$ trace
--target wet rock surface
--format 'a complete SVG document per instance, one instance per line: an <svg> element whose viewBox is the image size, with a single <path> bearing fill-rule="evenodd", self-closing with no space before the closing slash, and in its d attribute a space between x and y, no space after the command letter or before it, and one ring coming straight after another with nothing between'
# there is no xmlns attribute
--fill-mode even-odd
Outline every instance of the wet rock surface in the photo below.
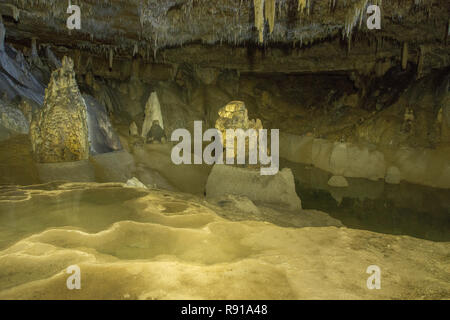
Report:
<svg viewBox="0 0 450 320"><path fill-rule="evenodd" d="M231 221L220 216L226 212L219 207L207 207L195 197L167 192L123 187L119 184L89 184L83 183L53 184L30 187L0 187L0 212L9 212L15 207L14 215L0 215L0 265L0 297L6 299L32 298L37 299L200 299L421 299L444 299L449 296L448 271L448 244L431 242L406 236L394 236L366 231L328 226L311 228L280 227L270 223L255 221ZM383 273L382 290L368 290L366 269L375 259ZM75 264L79 266L83 276L83 290L66 290L67 267ZM21 233L9 233L7 227L11 225L20 226Z"/></svg>

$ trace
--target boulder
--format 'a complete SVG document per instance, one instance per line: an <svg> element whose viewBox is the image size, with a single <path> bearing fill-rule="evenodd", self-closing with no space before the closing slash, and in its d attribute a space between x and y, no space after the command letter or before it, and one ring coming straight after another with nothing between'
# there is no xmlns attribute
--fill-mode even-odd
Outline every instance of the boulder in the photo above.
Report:
<svg viewBox="0 0 450 320"><path fill-rule="evenodd" d="M32 122L30 132L30 137L36 161L44 163L74 161L89 159L89 136L85 101L81 95L76 82L73 67L73 62L69 57L64 57L62 63L62 67L56 70L52 73L49 85L45 92L45 98L43 107Z"/></svg>
<svg viewBox="0 0 450 320"><path fill-rule="evenodd" d="M95 170L96 181L101 182L125 182L129 179L133 177L136 168L133 156L124 150L94 155L91 156L89 160L93 166Z"/></svg>
<svg viewBox="0 0 450 320"><path fill-rule="evenodd" d="M163 129L160 125L158 120L154 120L152 125L150 129L147 134L146 141L149 142L158 142L163 143L166 141L166 137L165 133Z"/></svg>
<svg viewBox="0 0 450 320"><path fill-rule="evenodd" d="M328 184L329 186L336 187L347 187L349 186L348 182L346 178L342 176L333 176L329 179Z"/></svg>
<svg viewBox="0 0 450 320"><path fill-rule="evenodd" d="M387 168L385 179L385 182L391 184L399 184L401 180L401 174L400 170L396 167L395 166L391 166Z"/></svg>
<svg viewBox="0 0 450 320"><path fill-rule="evenodd" d="M206 184L206 196L212 199L224 196L229 194L234 195L245 196L255 202L265 203L279 205L292 209L301 209L301 201L295 191L294 177L290 169L285 168L272 176L265 176L261 175L259 170L219 164L216 164L211 171Z"/></svg>

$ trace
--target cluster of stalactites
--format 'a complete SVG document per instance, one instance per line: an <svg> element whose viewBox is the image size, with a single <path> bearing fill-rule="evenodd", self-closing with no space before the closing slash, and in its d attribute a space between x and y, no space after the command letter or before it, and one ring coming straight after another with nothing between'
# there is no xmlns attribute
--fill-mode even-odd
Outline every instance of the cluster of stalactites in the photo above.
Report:
<svg viewBox="0 0 450 320"><path fill-rule="evenodd" d="M253 0L254 4L255 25L259 33L259 41L261 44L264 40L264 35L265 23L267 19L269 29L269 33L272 34L275 25L276 5L276 0ZM298 0L298 10L301 14L306 11L309 14L311 4L311 0Z"/></svg>
<svg viewBox="0 0 450 320"><path fill-rule="evenodd" d="M259 32L259 41L261 44L264 40L264 35L265 21L268 21L269 28L269 32L272 33L274 28L275 22L275 14L276 0L254 0L255 20L255 25Z"/></svg>
<svg viewBox="0 0 450 320"><path fill-rule="evenodd" d="M357 26L361 29L363 18L366 13L367 8L369 4L369 0L359 0L352 5L348 10L346 15L345 26L343 31L343 35L350 40L353 29ZM381 6L382 4L382 0L373 0L370 4Z"/></svg>

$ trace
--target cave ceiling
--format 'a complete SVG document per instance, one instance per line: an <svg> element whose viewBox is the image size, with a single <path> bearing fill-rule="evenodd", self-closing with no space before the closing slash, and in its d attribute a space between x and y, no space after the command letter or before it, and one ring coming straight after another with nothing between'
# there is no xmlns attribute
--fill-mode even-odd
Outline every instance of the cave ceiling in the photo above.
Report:
<svg viewBox="0 0 450 320"><path fill-rule="evenodd" d="M245 70L253 68L263 71L277 71L294 72L360 69L382 59L391 59L400 55L399 50L407 42L412 59L421 52L427 54L424 64L429 68L445 67L450 64L448 45L449 31L450 4L448 0L393 0L389 1L345 0L265 0L268 5L261 9L261 0L71 0L81 8L81 30L68 30L66 26L68 1L60 0L1 0L0 9L7 32L7 41L29 46L33 37L41 45L51 44L57 51L72 50L81 50L93 55L106 56L113 50L115 59L128 59L137 53L150 61L178 62L183 61ZM381 29L368 30L365 22L369 16L365 10L370 3L379 5L381 9ZM255 53L256 66L248 62L248 49L254 47ZM265 17L258 23L258 10L263 10Z"/></svg>

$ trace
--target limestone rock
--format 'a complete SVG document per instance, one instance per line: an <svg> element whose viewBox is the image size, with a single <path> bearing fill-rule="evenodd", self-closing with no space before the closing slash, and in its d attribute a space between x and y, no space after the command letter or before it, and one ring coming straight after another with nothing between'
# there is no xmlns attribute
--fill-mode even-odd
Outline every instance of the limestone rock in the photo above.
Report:
<svg viewBox="0 0 450 320"><path fill-rule="evenodd" d="M11 132L12 134L16 133L17 134L28 134L29 130L29 125L27 120L21 111L8 104L1 100L0 101L0 125L4 128Z"/></svg>
<svg viewBox="0 0 450 320"><path fill-rule="evenodd" d="M195 70L197 78L199 78L201 82L207 85L210 85L215 83L217 79L219 72L219 70L214 68L203 68L197 67Z"/></svg>
<svg viewBox="0 0 450 320"><path fill-rule="evenodd" d="M145 107L145 119L143 124L141 136L145 138L146 138L148 133L153 125L153 121L158 120L159 124L159 125L163 130L164 128L163 119L162 117L161 108L157 93L156 92L152 92L149 98Z"/></svg>
<svg viewBox="0 0 450 320"><path fill-rule="evenodd" d="M441 119L441 138L443 142L450 142L450 93L448 92L447 92L442 102L443 103Z"/></svg>
<svg viewBox="0 0 450 320"><path fill-rule="evenodd" d="M31 124L33 113L40 107L30 100L26 99L22 99L18 106L18 107L26 118L29 124Z"/></svg>
<svg viewBox="0 0 450 320"><path fill-rule="evenodd" d="M4 26L3 23L2 19L0 17L0 51L4 51L5 49L5 44L4 46L5 41L5 37L6 31Z"/></svg>
<svg viewBox="0 0 450 320"><path fill-rule="evenodd" d="M52 73L49 85L45 93L45 98L43 107L32 122L31 126L30 135L35 159L39 162L59 162L74 161L88 159L89 155L89 144L86 105L84 100L81 95L76 82L73 67L73 62L70 58L64 57L62 63L62 67L56 70Z"/></svg>
<svg viewBox="0 0 450 320"><path fill-rule="evenodd" d="M46 54L47 60L50 65L52 69L58 69L62 67L62 64L52 51L48 45L46 48Z"/></svg>
<svg viewBox="0 0 450 320"><path fill-rule="evenodd" d="M185 111L192 110L185 100L183 90L178 87L174 82L160 82L156 88L157 96L160 103L163 120L163 125L162 127L169 138L173 131L179 128L185 128L189 130L189 120L196 120L201 119L198 115L192 116ZM151 129L152 122L150 122L148 128Z"/></svg>
<svg viewBox="0 0 450 320"><path fill-rule="evenodd" d="M393 166L392 166L387 168L386 176L385 178L385 182L391 184L399 184L401 180L401 173L400 171L397 167Z"/></svg>
<svg viewBox="0 0 450 320"><path fill-rule="evenodd" d="M140 188L148 189L147 186L146 186L135 177L132 177L134 178L128 180L125 185L125 186L129 187Z"/></svg>
<svg viewBox="0 0 450 320"><path fill-rule="evenodd" d="M148 167L144 164L139 164L136 170L136 174L139 180L146 185L156 189L163 189L173 191L177 191L177 188L172 185L163 175L156 170Z"/></svg>
<svg viewBox="0 0 450 320"><path fill-rule="evenodd" d="M333 187L347 187L349 186L348 182L346 178L342 176L333 176L329 179L328 184L329 185Z"/></svg>
<svg viewBox="0 0 450 320"><path fill-rule="evenodd" d="M214 199L214 203L218 205L223 208L246 214L256 214L260 213L258 208L248 197L236 195L228 194L216 199Z"/></svg>
<svg viewBox="0 0 450 320"><path fill-rule="evenodd" d="M119 151L99 154L91 156L89 160L95 170L96 181L101 182L125 182L133 177L136 170L135 162L134 161L133 156L123 149Z"/></svg>
<svg viewBox="0 0 450 320"><path fill-rule="evenodd" d="M230 194L233 195L245 196L253 201L279 205L284 206L290 209L301 209L301 201L295 191L294 177L290 168L285 168L273 176L261 176L259 170L257 170L226 165L215 164L208 178L206 186L206 196L209 198L215 198Z"/></svg>
<svg viewBox="0 0 450 320"><path fill-rule="evenodd" d="M130 124L129 131L129 135L132 136L137 136L139 135L138 130L138 128L135 122L134 121Z"/></svg>
<svg viewBox="0 0 450 320"><path fill-rule="evenodd" d="M121 150L122 148L119 138L112 126L107 112L105 107L99 103L96 99L89 95L82 95L87 108L87 116L89 137L90 153L93 154L99 154Z"/></svg>
<svg viewBox="0 0 450 320"><path fill-rule="evenodd" d="M96 180L94 167L92 165L88 160L83 160L79 161L69 162L45 163L40 163L36 164L38 172L39 180L42 183L46 183L54 181L84 182L95 182Z"/></svg>

